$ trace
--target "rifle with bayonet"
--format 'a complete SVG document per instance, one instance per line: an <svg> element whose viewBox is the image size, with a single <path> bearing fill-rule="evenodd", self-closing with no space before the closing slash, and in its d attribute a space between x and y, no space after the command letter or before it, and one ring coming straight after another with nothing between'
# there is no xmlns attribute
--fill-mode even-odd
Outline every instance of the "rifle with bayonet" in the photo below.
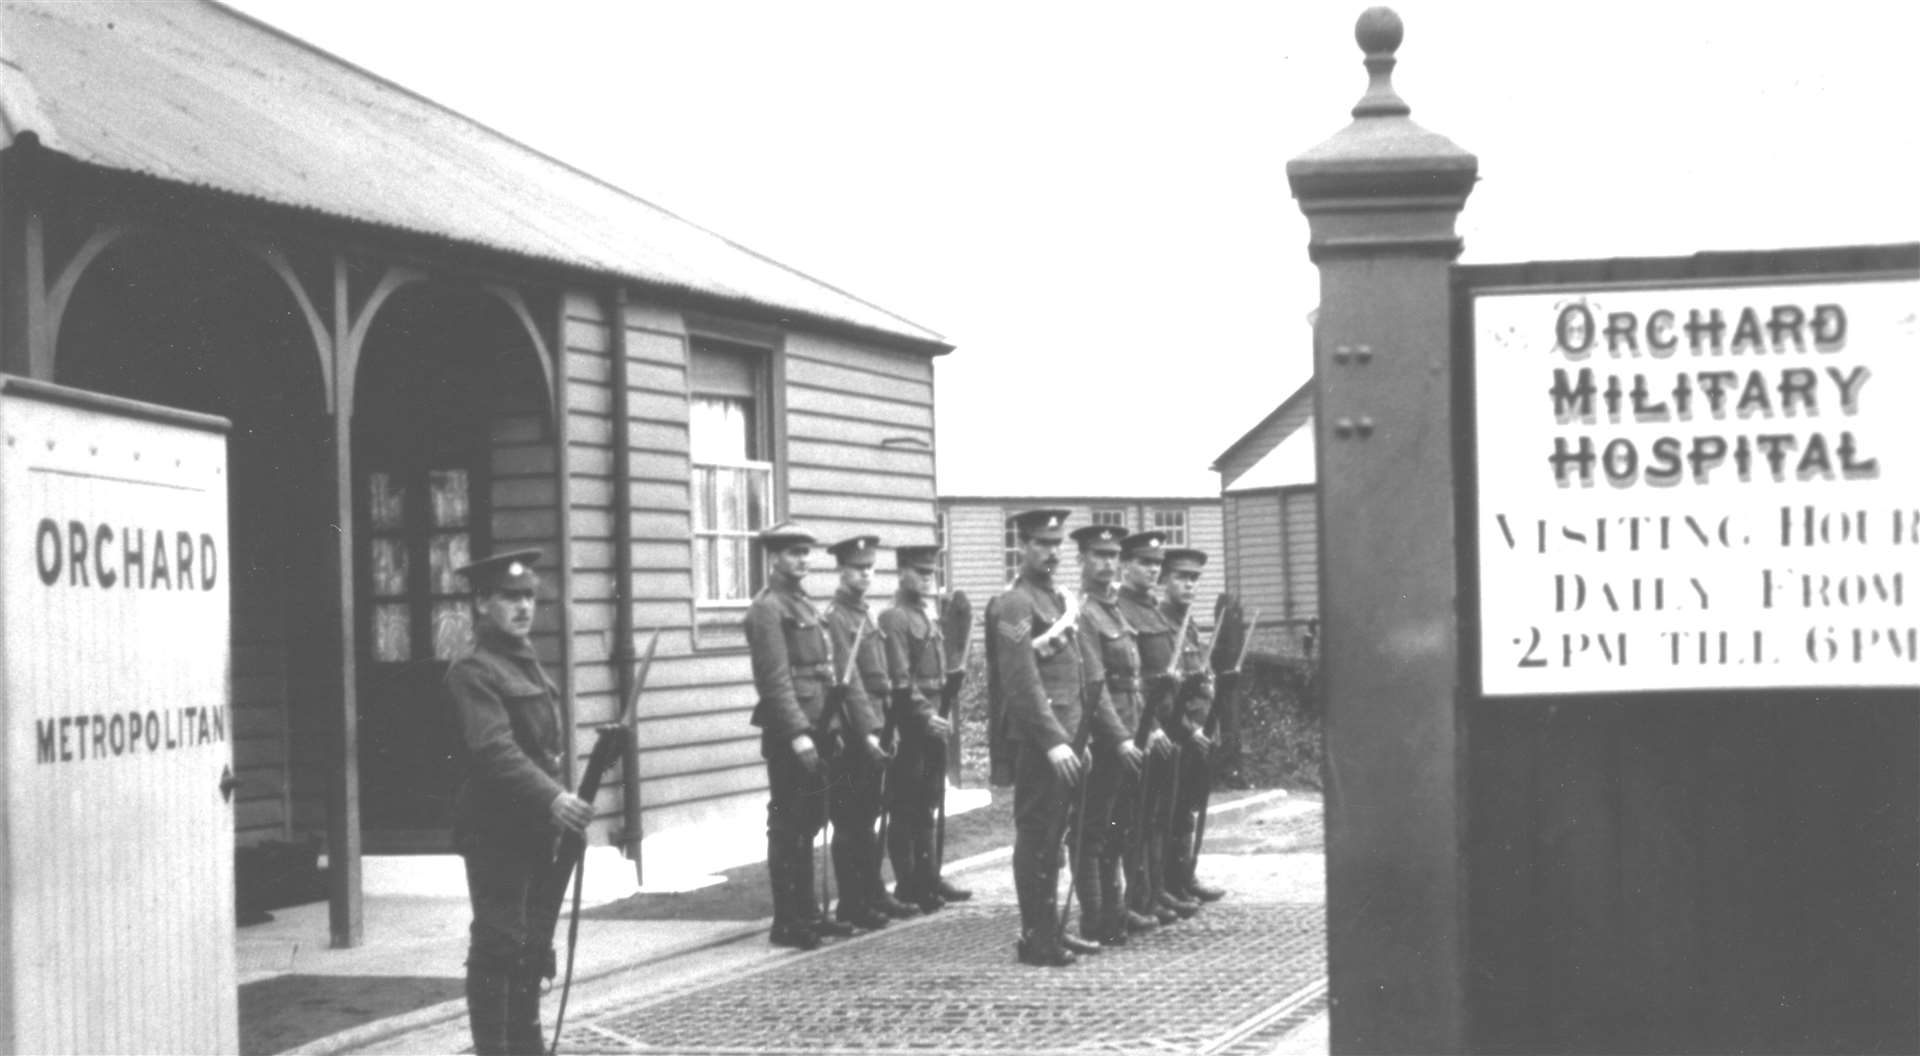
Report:
<svg viewBox="0 0 1920 1056"><path fill-rule="evenodd" d="M1145 751L1157 720L1155 702L1170 682L1177 691L1179 658L1193 611L1190 605L1173 640L1173 646L1165 669L1143 680L1142 712L1136 736L1136 746ZM1147 849L1152 843L1149 822L1149 776L1153 764L1150 757L1144 763L1139 785L1136 814L1148 884L1146 912L1154 912L1153 900L1162 892L1156 889L1156 881L1164 881L1164 851L1153 861ZM1174 776L1178 777L1177 754L1174 760Z"/></svg>
<svg viewBox="0 0 1920 1056"><path fill-rule="evenodd" d="M1072 831L1074 844L1068 858L1068 884L1064 902L1056 912L1055 945L1065 946L1068 926L1077 887L1077 865L1083 857L1086 832L1085 818L1088 790L1091 784L1091 760L1086 750L1091 737L1093 715L1097 700L1090 701L1090 689L1096 692L1103 686L1099 682L1089 687L1086 679L1081 677L1081 718L1071 748L1076 758L1085 764L1078 782L1078 795L1069 815L1065 816L1063 824ZM1059 854L1064 831L1049 842L1049 854ZM1070 611L1077 614L1080 608L1078 594L1068 592Z"/></svg>
<svg viewBox="0 0 1920 1056"><path fill-rule="evenodd" d="M846 700L866 627L863 621L856 629L845 662L827 692L820 722L818 742L820 766L830 768L835 751L828 747L834 718L838 717L843 739L850 738L853 729L846 711ZM820 857L821 884L820 889L822 917L831 917L831 825L833 782L830 774L822 774L825 814L821 830L822 853ZM837 751L850 752L854 746L842 743Z"/></svg>
<svg viewBox="0 0 1920 1056"><path fill-rule="evenodd" d="M1232 668L1222 674L1216 685L1216 695L1209 708L1206 727L1210 736L1217 734L1221 703L1237 691L1245 658L1259 623L1261 611L1256 608L1247 626ZM1200 851L1204 841L1212 788L1210 781L1205 791L1196 825L1191 860L1197 864Z"/></svg>
<svg viewBox="0 0 1920 1056"><path fill-rule="evenodd" d="M941 602L938 615L944 647L949 650L956 641L963 643L960 664L946 671L937 714L948 721L950 744L957 746L960 738L960 724L957 714L958 700L964 685L971 649L972 610L970 600L964 592L956 590ZM944 835L946 816L946 789L949 782L942 779L937 807L933 859L934 875L938 878L944 859ZM949 761L961 757L956 749L942 745ZM957 782L959 776L956 772L953 776Z"/></svg>
<svg viewBox="0 0 1920 1056"><path fill-rule="evenodd" d="M1174 721L1179 722L1178 710L1191 695L1191 686L1196 681L1203 683L1211 678L1211 668L1203 658L1211 654L1213 636L1218 634L1220 625L1217 620L1202 651L1203 672L1190 676L1181 675L1173 693ZM1181 760L1180 749L1175 749L1173 775L1169 792L1168 826L1167 833L1171 836L1173 823L1180 810ZM1170 665L1170 672L1178 671L1186 650L1187 631L1191 624L1193 606L1188 604L1180 632L1176 639ZM1204 736L1204 723L1199 731Z"/></svg>
<svg viewBox="0 0 1920 1056"><path fill-rule="evenodd" d="M563 832L543 890L551 896L548 900L530 907L528 947L537 950L550 951L569 880L573 887L573 907L570 921L565 972L556 1019L553 1046L557 1049L573 972L584 875L585 834L568 829ZM628 740L634 736L638 702L656 652L661 632L655 629L639 664L630 696L616 722L600 726L576 795L589 804L593 803L606 774L624 756ZM556 975L556 965L547 963L544 974L548 979Z"/></svg>

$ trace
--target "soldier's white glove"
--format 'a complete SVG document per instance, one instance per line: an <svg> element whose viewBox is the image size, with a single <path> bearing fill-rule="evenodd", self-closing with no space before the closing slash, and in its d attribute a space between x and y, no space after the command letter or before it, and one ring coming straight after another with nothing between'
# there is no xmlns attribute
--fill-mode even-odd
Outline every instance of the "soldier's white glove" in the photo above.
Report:
<svg viewBox="0 0 1920 1056"><path fill-rule="evenodd" d="M1057 778L1069 786L1076 784L1083 769L1083 761L1070 745L1060 744L1048 750L1047 758L1053 769Z"/></svg>
<svg viewBox="0 0 1920 1056"><path fill-rule="evenodd" d="M574 832L584 833L593 818L593 809L588 803L571 793L561 792L550 802L550 813L556 821Z"/></svg>
<svg viewBox="0 0 1920 1056"><path fill-rule="evenodd" d="M809 773L817 771L819 764L819 755L812 739L808 733L802 733L794 736L791 743L794 753Z"/></svg>

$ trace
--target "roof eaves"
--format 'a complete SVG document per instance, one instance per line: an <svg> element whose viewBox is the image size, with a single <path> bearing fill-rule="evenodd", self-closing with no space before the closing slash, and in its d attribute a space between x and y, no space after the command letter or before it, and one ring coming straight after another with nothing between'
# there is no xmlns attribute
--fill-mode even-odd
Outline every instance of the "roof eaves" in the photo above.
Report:
<svg viewBox="0 0 1920 1056"><path fill-rule="evenodd" d="M873 302L743 245L719 232L684 217L599 176L511 137L472 117L300 38L216 0L199 0L202 4L232 18L238 19L393 90L449 115L514 148L604 187L676 221L714 237L734 249L897 320L921 334L917 335L887 333L892 337L908 337L920 343L941 346L943 355L954 348L940 333ZM18 80L27 80L16 68L13 72Z"/></svg>
<svg viewBox="0 0 1920 1056"><path fill-rule="evenodd" d="M1234 441L1213 460L1208 467L1209 471L1220 472L1220 464L1238 452L1241 447L1250 441L1265 427L1276 420L1294 406L1298 400L1311 393L1314 383L1314 377L1310 376L1297 389L1266 415Z"/></svg>
<svg viewBox="0 0 1920 1056"><path fill-rule="evenodd" d="M448 245L505 258L538 263L570 275L616 280L672 298L676 297L712 308L736 308L781 321L801 321L831 332L852 335L893 346L905 346L930 356L946 355L955 349L943 339L935 340L912 334L880 330L860 323L746 297L725 295L652 277L587 267L577 262L523 250L512 249L421 228L383 222L331 211L307 204L288 202L139 169L114 167L83 160L42 145L32 130L22 129L38 153L57 162L120 179L131 179L182 187L230 201L243 202L290 214Z"/></svg>

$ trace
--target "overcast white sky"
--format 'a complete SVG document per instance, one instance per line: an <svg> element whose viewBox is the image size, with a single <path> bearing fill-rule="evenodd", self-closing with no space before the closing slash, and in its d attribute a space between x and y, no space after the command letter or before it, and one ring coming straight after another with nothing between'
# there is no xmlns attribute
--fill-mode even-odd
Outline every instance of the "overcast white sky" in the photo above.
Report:
<svg viewBox="0 0 1920 1056"><path fill-rule="evenodd" d="M937 362L938 468L942 494L1217 494L1211 460L1308 377L1317 277L1305 257L1307 230L1286 186L1285 162L1343 127L1366 82L1351 28L1364 3L803 3L436 0L231 0L238 8L722 234L944 334L959 350ZM1395 3L1407 26L1395 82L1417 121L1478 155L1481 180L1460 221L1468 263L1920 240L1920 121L1915 118L1919 3Z"/></svg>

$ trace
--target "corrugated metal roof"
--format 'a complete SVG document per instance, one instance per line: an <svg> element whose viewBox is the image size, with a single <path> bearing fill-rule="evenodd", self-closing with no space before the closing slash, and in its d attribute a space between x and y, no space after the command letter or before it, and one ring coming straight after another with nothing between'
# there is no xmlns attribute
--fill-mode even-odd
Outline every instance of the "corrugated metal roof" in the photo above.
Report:
<svg viewBox="0 0 1920 1056"><path fill-rule="evenodd" d="M945 347L939 334L758 254L210 0L175 3L0 3L0 119L7 146L20 132L34 131L44 146L80 161L564 264L821 318Z"/></svg>

